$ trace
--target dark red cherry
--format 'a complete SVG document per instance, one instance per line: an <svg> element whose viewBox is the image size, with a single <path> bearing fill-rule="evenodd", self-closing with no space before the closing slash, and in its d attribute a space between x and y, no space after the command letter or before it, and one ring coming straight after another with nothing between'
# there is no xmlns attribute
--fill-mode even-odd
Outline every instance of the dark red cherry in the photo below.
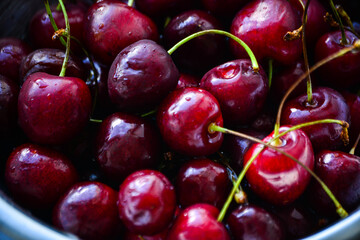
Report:
<svg viewBox="0 0 360 240"><path fill-rule="evenodd" d="M360 116L360 96L357 95L349 92L342 92L342 96L344 97L346 102L349 107L350 113L351 122L349 130L350 144L351 148L352 147L360 133L360 120L359 122Z"/></svg>
<svg viewBox="0 0 360 240"><path fill-rule="evenodd" d="M248 44L259 61L263 60L265 58L271 58L283 64L287 65L297 60L301 54L301 40L285 41L283 38L288 31L292 31L300 27L300 19L293 9L289 2L285 0L257 0L251 2L239 11L232 22L230 32L238 37ZM238 58L246 58L247 54L243 48L235 42L231 41L232 53Z"/></svg>
<svg viewBox="0 0 360 240"><path fill-rule="evenodd" d="M75 234L82 239L96 240L101 239L115 239L115 237L119 237L118 234L121 227L121 223L119 219L117 208L117 203L118 199L117 192L106 185L98 182L83 182L72 186L57 204L53 212L53 224L58 228Z"/></svg>
<svg viewBox="0 0 360 240"><path fill-rule="evenodd" d="M262 68L260 68L259 72L254 72L251 61L247 59L238 59L223 64L212 69L204 75L199 86L208 91L216 97L220 104L224 120L227 123L246 124L253 120L261 111L265 102L268 91L268 82L266 74Z"/></svg>
<svg viewBox="0 0 360 240"><path fill-rule="evenodd" d="M17 119L17 106L19 90L19 86L12 80L4 76L0 75L0 137L10 136L11 132L15 128Z"/></svg>
<svg viewBox="0 0 360 240"><path fill-rule="evenodd" d="M101 168L107 177L118 183L120 183L131 173L137 170L148 168L154 168L160 159L160 150L161 146L160 141L160 135L151 124L140 118L122 113L114 113L105 119L102 123L100 127L96 141L96 158Z"/></svg>
<svg viewBox="0 0 360 240"><path fill-rule="evenodd" d="M331 61L317 70L319 75L319 79L325 84L331 86L335 88L342 89L348 88L352 86L358 86L360 83L359 74L360 76L360 52L350 52L343 56ZM348 31L345 31L346 38L348 42L346 45L341 44L342 35L340 31L335 31L324 35L319 39L316 45L315 54L315 60L319 61L339 51L344 48L352 45L352 44L359 39L352 33Z"/></svg>
<svg viewBox="0 0 360 240"><path fill-rule="evenodd" d="M189 87L198 87L199 85L200 79L199 79L194 76L187 74L181 73L178 82L176 89L177 87L177 89Z"/></svg>
<svg viewBox="0 0 360 240"><path fill-rule="evenodd" d="M214 35L207 35L205 36L197 37L182 46L174 52L173 56L176 63L180 68L197 73L205 71L221 63L224 55L226 42L224 36ZM222 29L217 19L204 11L200 10L191 10L182 13L173 18L166 27L164 31L164 40L167 47L170 48L186 37L192 34L203 30L214 29Z"/></svg>
<svg viewBox="0 0 360 240"><path fill-rule="evenodd" d="M267 148L259 154L246 173L246 178L248 181L251 189L262 198L275 205L283 205L288 204L296 200L305 190L310 180L311 175L303 168L293 160L272 149ZM294 130L281 137L281 144L278 148L297 159L311 170L314 168L314 155L311 143L304 131L300 130ZM244 157L244 165L262 148L263 144L253 144ZM262 140L268 142L274 137L274 133L273 133ZM288 125L280 128L280 133L289 129Z"/></svg>
<svg viewBox="0 0 360 240"><path fill-rule="evenodd" d="M301 95L296 98L289 101L285 104L282 112L281 119L281 124L296 125L302 123L324 119L334 119L343 120L349 122L350 119L349 108L340 93L332 89L323 87L314 88L312 94L314 103L310 104L307 101L307 97L306 93ZM321 124L319 125L315 125L303 128L303 129L309 137L315 151L316 152L323 149L336 149L342 146L343 142L341 138L342 134L342 127L337 124Z"/></svg>
<svg viewBox="0 0 360 240"><path fill-rule="evenodd" d="M250 1L251 0L203 0L201 1L205 9L216 15L225 16L234 16L236 12L240 10L244 5Z"/></svg>
<svg viewBox="0 0 360 240"><path fill-rule="evenodd" d="M196 204L189 207L180 213L170 231L166 240L196 239L199 240L230 240L230 237L224 225L216 220L219 213L219 210L215 207L211 205L207 204Z"/></svg>
<svg viewBox="0 0 360 240"><path fill-rule="evenodd" d="M35 209L46 209L52 207L68 189L72 185L76 182L77 178L76 170L70 161L63 155L51 149L32 144L24 144L13 150L6 163L5 176L6 184L12 194L12 196L24 206Z"/></svg>
<svg viewBox="0 0 360 240"><path fill-rule="evenodd" d="M84 29L84 40L86 45L98 60L106 64L110 65L117 55L122 49L135 42L142 39L150 39L156 41L158 40L158 35L157 28L151 19L139 12L135 9L119 1L107 0L96 2L89 8L85 18Z"/></svg>
<svg viewBox="0 0 360 240"><path fill-rule="evenodd" d="M187 9L193 8L194 3L192 3L196 1L186 0L136 0L135 2L138 9L145 14L152 17L167 16L171 15L177 12L183 11Z"/></svg>
<svg viewBox="0 0 360 240"><path fill-rule="evenodd" d="M199 159L195 160L192 160L186 163L181 167L177 176L176 188L178 201L183 209L197 203L208 203L220 209L224 203L230 190L231 183L228 177L226 168L220 164L207 159Z"/></svg>
<svg viewBox="0 0 360 240"><path fill-rule="evenodd" d="M91 109L91 97L90 92L84 81L78 78L70 77L61 77L39 72L31 75L27 78L22 87L19 94L18 106L19 122L22 128L31 141L42 144L62 144L69 140L82 130L88 121Z"/></svg>
<svg viewBox="0 0 360 240"><path fill-rule="evenodd" d="M277 218L270 213L263 209L254 205L240 205L239 207L232 211L227 219L227 223L234 239L237 240L249 240L253 239L272 240L278 240L285 239L285 232L281 223Z"/></svg>
<svg viewBox="0 0 360 240"><path fill-rule="evenodd" d="M169 92L176 88L179 77L179 73L169 54L159 45L150 40L140 40L123 49L118 55L114 61L110 69L108 79L108 90L110 98L117 108L121 110L134 112L153 108L165 98Z"/></svg>
<svg viewBox="0 0 360 240"><path fill-rule="evenodd" d="M58 49L52 49L46 48L44 49L39 49L34 51L25 57L21 63L19 72L20 84L22 85L28 76L36 72L43 72L54 75L58 75L61 71L62 66L65 55L65 51ZM76 57L70 56L69 59L66 70L66 76L70 76L84 79L83 78L85 77L84 68L82 64Z"/></svg>
<svg viewBox="0 0 360 240"><path fill-rule="evenodd" d="M19 70L22 59L28 55L32 51L30 47L24 42L19 39L13 38L1 38L0 41L0 75L7 77L14 81L17 81L19 76Z"/></svg>
<svg viewBox="0 0 360 240"><path fill-rule="evenodd" d="M176 206L176 200L174 188L168 179L160 172L152 170L142 170L134 173L127 177L124 182L120 185L118 206L121 219L127 228L132 232L143 235L153 235L161 232L169 225L173 217Z"/></svg>
<svg viewBox="0 0 360 240"><path fill-rule="evenodd" d="M216 152L221 146L223 139L223 134L219 132L211 133L209 132L208 128L211 123L214 123L219 126L223 126L223 120L218 101L210 93L205 90L196 88L185 88L176 90L168 95L168 97L163 101L158 110L157 122L164 141L174 150L180 153L191 156L197 156L208 155Z"/></svg>
<svg viewBox="0 0 360 240"><path fill-rule="evenodd" d="M45 8L41 8L33 17L30 22L29 29L29 36L31 41L36 48L55 48L66 49L59 40L52 40L52 37L55 32ZM84 26L85 16L86 10L84 6L72 4L66 4L66 9L69 21L70 27L70 34L75 37L81 42L83 41L82 34ZM51 8L52 14L57 25L59 29L66 29L64 17L62 10L57 10L56 5L52 5ZM71 49L77 52L81 51L80 47L75 41L71 41Z"/></svg>
<svg viewBox="0 0 360 240"><path fill-rule="evenodd" d="M350 154L337 151L331 151L325 150L317 154L315 164L315 172L324 182L329 188L337 199L348 212L356 208L360 202L360 157ZM334 204L322 188L317 182L311 182L307 196L310 203L317 212L327 216L332 215L336 215L336 212Z"/></svg>
<svg viewBox="0 0 360 240"><path fill-rule="evenodd" d="M140 235L135 233L133 233L129 231L127 231L124 237L124 240L166 240L167 238L168 229L165 230L157 234L151 236L147 236L141 235L142 238L140 238Z"/></svg>
<svg viewBox="0 0 360 240"><path fill-rule="evenodd" d="M261 132L269 133L274 129L275 119L275 115L269 107L270 106L266 106L264 110L259 114L251 124L250 127L255 130Z"/></svg>

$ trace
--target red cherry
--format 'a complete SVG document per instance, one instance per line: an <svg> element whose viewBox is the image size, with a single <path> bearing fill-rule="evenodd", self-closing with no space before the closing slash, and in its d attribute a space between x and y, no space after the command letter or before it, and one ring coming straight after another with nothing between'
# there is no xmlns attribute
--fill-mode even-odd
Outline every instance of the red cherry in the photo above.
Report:
<svg viewBox="0 0 360 240"><path fill-rule="evenodd" d="M283 205L288 204L296 200L305 190L310 180L311 175L303 168L293 160L272 149L266 148L259 155L251 165L246 174L246 178L250 185L250 187L257 195L275 205ZM282 145L278 146L279 149L287 153L297 159L311 170L314 168L314 155L311 143L306 134L301 130L294 130L281 137ZM262 148L263 144L253 144L244 157L244 165ZM274 137L274 133L273 133L262 140L268 142ZM280 128L280 133L290 128L285 126Z"/></svg>
<svg viewBox="0 0 360 240"><path fill-rule="evenodd" d="M360 133L360 120L359 122L360 116L360 96L357 95L349 92L342 92L343 97L344 97L346 102L349 107L350 113L351 122L349 130L350 144L348 144L352 147Z"/></svg>
<svg viewBox="0 0 360 240"><path fill-rule="evenodd" d="M181 73L178 82L176 89L177 87L177 89L189 87L198 87L199 85L200 80L194 76L187 74Z"/></svg>
<svg viewBox="0 0 360 240"><path fill-rule="evenodd" d="M115 239L114 236L119 237L119 231L122 226L117 213L117 201L118 199L116 191L104 184L96 182L83 182L72 186L57 204L53 212L53 223L58 228L75 234L82 239L96 240L101 239Z"/></svg>
<svg viewBox="0 0 360 240"><path fill-rule="evenodd" d="M230 32L244 41L252 50L259 62L265 58L271 58L283 64L287 65L297 60L301 54L301 40L285 41L283 38L288 31L292 31L296 29L300 26L300 20L299 18L288 1L284 0L257 0L251 2L239 11L232 22ZM231 40L231 46L234 54L239 58L245 58L247 55L243 48Z"/></svg>
<svg viewBox="0 0 360 240"><path fill-rule="evenodd" d="M173 217L176 206L176 200L174 188L168 179L160 172L152 170L141 170L134 173L127 177L124 182L120 185L118 206L120 217L127 228L132 232L143 235L153 235L159 233L168 227Z"/></svg>
<svg viewBox="0 0 360 240"><path fill-rule="evenodd" d="M170 230L167 240L195 239L200 240L230 240L230 237L224 225L216 220L217 216L219 212L217 208L211 205L205 204L196 204L189 207L179 214L173 226Z"/></svg>
<svg viewBox="0 0 360 240"><path fill-rule="evenodd" d="M26 207L37 209L46 209L53 206L71 185L75 183L77 179L77 174L75 169L71 162L63 155L53 150L32 144L23 144L14 150L9 157L6 164L5 175L6 183L13 197Z"/></svg>
<svg viewBox="0 0 360 240"><path fill-rule="evenodd" d="M42 144L61 144L69 140L77 134L86 124L89 119L91 108L91 97L90 92L84 81L78 78L70 77L63 77L55 76L39 72L29 76L23 85L20 91L18 103L19 122L26 135L34 142Z"/></svg>
<svg viewBox="0 0 360 240"><path fill-rule="evenodd" d="M251 0L201 0L202 4L203 4L205 9L211 12L216 15L224 16L224 17L228 16L232 16L238 11L247 3Z"/></svg>
<svg viewBox="0 0 360 240"><path fill-rule="evenodd" d="M223 121L218 101L210 93L205 90L194 88L186 88L176 90L168 95L168 97L163 101L158 110L157 122L164 141L174 150L185 155L194 156L208 155L216 152L220 147L223 140L223 134L218 132L213 133L209 133L208 128L211 123L214 123L219 126L223 126Z"/></svg>

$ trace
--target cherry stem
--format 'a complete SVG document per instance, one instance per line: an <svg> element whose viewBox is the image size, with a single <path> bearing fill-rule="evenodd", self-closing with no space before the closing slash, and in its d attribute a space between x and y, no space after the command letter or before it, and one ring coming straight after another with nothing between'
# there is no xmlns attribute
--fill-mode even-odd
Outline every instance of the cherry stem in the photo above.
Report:
<svg viewBox="0 0 360 240"><path fill-rule="evenodd" d="M353 147L352 148L349 153L353 155L355 154L355 151L359 143L360 139L360 132L355 142Z"/></svg>
<svg viewBox="0 0 360 240"><path fill-rule="evenodd" d="M127 5L131 7L133 7L134 1L135 0L129 0Z"/></svg>
<svg viewBox="0 0 360 240"><path fill-rule="evenodd" d="M315 179L321 186L333 202L336 208L336 211L342 219L348 216L348 214L338 201L331 191L321 179L310 169L298 160L289 154L281 150L277 147L272 145L273 141L280 136L275 137L268 142L264 142L254 137L218 126L213 123L209 125L209 132L215 132L213 131L221 132L225 134L230 134L250 140L263 145L263 148L254 155L251 158L244 167L237 180L234 186L218 216L217 220L220 222L222 221L230 205L236 191L244 177L247 171L252 163L261 152L267 147L276 151L293 160L313 176Z"/></svg>
<svg viewBox="0 0 360 240"><path fill-rule="evenodd" d="M353 24L350 17L347 13L342 6L338 5L337 4L336 8L340 16L344 19L346 23L350 28L352 32L356 32L354 28Z"/></svg>
<svg viewBox="0 0 360 240"><path fill-rule="evenodd" d="M102 123L103 121L102 120L90 118L90 122L97 123Z"/></svg>
<svg viewBox="0 0 360 240"><path fill-rule="evenodd" d="M209 34L216 34L223 35L230 38L235 41L243 47L249 56L251 60L252 64L252 67L255 72L259 72L259 67L258 63L254 54L248 45L239 38L232 34L228 32L220 30L215 29L212 29L208 30L204 30L193 34L188 36L180 41L176 44L170 49L168 50L168 54L170 55L176 50L184 44L191 40L200 36L206 35Z"/></svg>
<svg viewBox="0 0 360 240"><path fill-rule="evenodd" d="M56 8L57 11L60 11L61 9L61 4L60 6L59 2Z"/></svg>
<svg viewBox="0 0 360 240"><path fill-rule="evenodd" d="M50 20L52 26L54 30L54 31L58 31L59 30L57 26L53 17L52 13L48 0L44 0L44 2L45 8ZM60 37L60 40L63 45L66 46L66 43L63 37Z"/></svg>
<svg viewBox="0 0 360 240"><path fill-rule="evenodd" d="M339 42L343 45L349 44L348 43L348 42L346 38L344 27L344 26L337 10L333 2L333 0L329 0L330 5L333 12L339 24L342 36L341 42Z"/></svg>
<svg viewBox="0 0 360 240"><path fill-rule="evenodd" d="M306 39L305 32L307 21L307 13L309 6L311 0L308 0L306 3L303 13L302 20L302 41L303 49L304 63L307 75L307 97L308 97L307 101L311 104L313 101L312 90L312 86L311 77L309 71L309 64L307 52Z"/></svg>
<svg viewBox="0 0 360 240"><path fill-rule="evenodd" d="M59 75L60 77L64 77L65 75L68 62L69 58L70 48L70 26L66 9L62 0L58 0L61 6L65 21L67 36L66 46L65 55L63 63L60 74Z"/></svg>
<svg viewBox="0 0 360 240"><path fill-rule="evenodd" d="M146 240L141 236L143 235L138 235L139 239L142 240Z"/></svg>
<svg viewBox="0 0 360 240"><path fill-rule="evenodd" d="M273 59L269 59L268 65L269 63L268 69L269 67L268 72L268 80L269 88L271 88L272 81L273 75Z"/></svg>
<svg viewBox="0 0 360 240"><path fill-rule="evenodd" d="M344 55L349 52L354 50L355 49L359 50L360 48L360 40L357 40L352 46L344 48L333 54L323 59L318 62L312 67L311 67L307 73L305 73L299 77L297 81L290 87L282 99L282 100L279 107L276 120L274 133L275 137L278 134L279 130L281 116L283 105L284 107L285 102L294 89L300 84L303 79L305 79L308 74L310 74L320 67L333 60Z"/></svg>
<svg viewBox="0 0 360 240"><path fill-rule="evenodd" d="M155 110L152 110L143 114L140 115L140 117L146 117L156 113L157 111L157 109L153 109Z"/></svg>

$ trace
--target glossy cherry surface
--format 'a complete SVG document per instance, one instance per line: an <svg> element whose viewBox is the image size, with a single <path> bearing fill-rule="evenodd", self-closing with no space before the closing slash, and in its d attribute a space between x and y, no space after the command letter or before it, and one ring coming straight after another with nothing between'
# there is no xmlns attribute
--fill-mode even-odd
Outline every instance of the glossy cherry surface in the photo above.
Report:
<svg viewBox="0 0 360 240"><path fill-rule="evenodd" d="M360 120L359 122L360 116L360 96L349 92L342 92L343 97L344 97L346 102L349 107L350 113L351 122L349 130L350 144L348 144L352 147L360 133Z"/></svg>
<svg viewBox="0 0 360 240"><path fill-rule="evenodd" d="M0 38L0 74L7 77L16 82L18 79L19 73L19 69L22 59L28 55L32 51L30 47L26 43L19 39L13 38Z"/></svg>
<svg viewBox="0 0 360 240"><path fill-rule="evenodd" d="M285 235L283 227L277 218L270 213L263 209L254 205L241 205L231 212L227 220L228 225L231 232L235 240L242 240L259 239L266 240L285 239Z"/></svg>
<svg viewBox="0 0 360 240"><path fill-rule="evenodd" d="M207 203L220 209L224 203L230 190L231 183L228 177L226 168L220 164L207 159L196 159L185 163L180 169L177 177L176 188L178 201L183 209L197 203Z"/></svg>
<svg viewBox="0 0 360 240"><path fill-rule="evenodd" d="M6 184L12 194L12 196L24 206L35 209L46 209L52 207L60 198L77 180L77 174L75 169L71 162L63 155L51 149L32 144L24 144L13 150L6 163L5 176Z"/></svg>
<svg viewBox="0 0 360 240"><path fill-rule="evenodd" d="M134 173L127 177L124 182L120 185L118 207L121 220L130 231L138 234L149 235L153 235L159 233L169 225L173 217L176 206L176 198L174 188L168 179L160 172L152 170L141 170Z"/></svg>
<svg viewBox="0 0 360 240"><path fill-rule="evenodd" d="M102 123L99 130L96 141L96 158L102 170L108 178L119 183L127 177L131 173L137 170L148 168L154 168L159 161L161 148L160 135L151 124L138 117L120 113L114 113L106 118Z"/></svg>
<svg viewBox="0 0 360 240"><path fill-rule="evenodd" d="M161 16L167 16L172 15L175 13L180 12L193 7L195 1L187 0L136 0L136 7L142 12L149 16L151 16L155 18Z"/></svg>
<svg viewBox="0 0 360 240"><path fill-rule="evenodd" d="M320 76L320 80L325 84L340 89L344 89L353 86L358 86L360 83L359 77L360 73L360 52L351 52L332 61L331 61L322 67L317 70ZM348 31L345 32L346 38L348 42L346 45L341 44L341 40L342 36L340 31L334 31L336 32L331 32L324 35L319 39L316 45L315 54L315 60L318 61L323 59L339 51L344 48L352 45L352 44L359 39L352 33Z"/></svg>
<svg viewBox="0 0 360 240"><path fill-rule="evenodd" d="M219 210L215 207L211 205L207 204L196 204L189 207L182 211L175 221L174 225L170 230L167 240L195 239L200 240L230 240L230 237L224 225L216 220Z"/></svg>
<svg viewBox="0 0 360 240"><path fill-rule="evenodd" d="M297 60L301 54L301 44L300 40L286 41L283 38L288 31L292 31L300 27L300 19L293 9L289 2L285 0L257 0L251 2L239 11L232 22L230 32L247 43L254 53L259 62L265 58L271 58L283 64L287 65ZM243 48L235 42L231 42L232 52L238 58L246 58L247 54Z"/></svg>
<svg viewBox="0 0 360 240"><path fill-rule="evenodd" d="M194 87L198 87L199 85L200 79L196 78L197 77L188 74L182 73L181 73L179 78L178 83L176 88L179 89L179 88Z"/></svg>
<svg viewBox="0 0 360 240"><path fill-rule="evenodd" d="M320 87L313 89L313 104L307 104L307 95L303 94L287 102L284 106L281 117L281 123L283 124L296 125L302 123L324 119L334 119L343 120L349 122L350 119L349 108L340 93L332 89L323 87ZM303 128L303 129L309 137L313 146L315 152L324 149L336 149L342 146L343 142L341 138L342 128L339 124L322 124L320 125L315 125Z"/></svg>
<svg viewBox="0 0 360 240"><path fill-rule="evenodd" d="M216 15L225 16L233 16L236 12L240 10L242 6L243 6L251 0L201 0L202 3L205 9Z"/></svg>
<svg viewBox="0 0 360 240"><path fill-rule="evenodd" d="M108 79L108 87L109 97L118 109L132 112L141 110L154 108L162 99L166 97L169 92L176 88L179 77L179 73L169 54L159 45L150 40L141 40L132 44L121 51L114 61L110 69Z"/></svg>
<svg viewBox="0 0 360 240"><path fill-rule="evenodd" d="M95 58L104 63L110 65L117 55L122 49L135 42L142 39L150 39L156 41L158 40L158 35L157 28L151 19L139 12L135 9L119 1L106 0L104 1L98 1L91 6L85 16L84 29L83 33L85 43L92 53L94 54Z"/></svg>
<svg viewBox="0 0 360 240"><path fill-rule="evenodd" d="M305 190L310 180L311 175L303 168L293 160L271 149L267 148L261 152L251 165L246 174L246 178L250 184L250 188L258 195L269 202L276 205L286 205L296 200ZM282 145L278 146L278 149L284 151L298 160L310 169L314 169L314 155L311 143L304 131L300 130L294 130L281 137ZM255 144L246 152L244 159L244 166L260 149L261 151L263 145L259 144ZM262 140L268 142L274 137L274 133L273 133ZM287 125L280 128L280 133L290 128Z"/></svg>
<svg viewBox="0 0 360 240"><path fill-rule="evenodd" d="M115 237L119 237L118 233L121 228L121 223L119 219L117 208L117 201L118 199L117 192L106 185L98 182L82 182L74 185L67 192L59 201L53 212L53 223L58 228L72 233L83 239L97 240L98 239L115 239Z"/></svg>
<svg viewBox="0 0 360 240"><path fill-rule="evenodd" d="M268 91L268 81L264 70L260 68L259 72L255 72L252 67L251 61L247 59L237 59L214 68L205 74L201 80L200 87L210 92L219 101L224 120L227 123L243 124L248 123L258 115L262 109L265 102Z"/></svg>
<svg viewBox="0 0 360 240"><path fill-rule="evenodd" d="M18 107L19 121L20 125L28 137L34 142L44 144L61 144L69 140L77 134L86 124L89 118L91 107L91 97L90 92L84 81L78 78L70 77L61 77L39 72L31 75L27 78L21 89L19 94Z"/></svg>
<svg viewBox="0 0 360 240"><path fill-rule="evenodd" d="M166 144L170 146L175 151L186 155L195 156L209 155L217 151L221 146L223 139L223 134L218 132L210 133L207 129L212 122L219 126L223 126L223 120L218 101L210 93L205 90L194 88L185 88L176 90L168 95L166 99L163 101L158 110L157 121L161 134Z"/></svg>

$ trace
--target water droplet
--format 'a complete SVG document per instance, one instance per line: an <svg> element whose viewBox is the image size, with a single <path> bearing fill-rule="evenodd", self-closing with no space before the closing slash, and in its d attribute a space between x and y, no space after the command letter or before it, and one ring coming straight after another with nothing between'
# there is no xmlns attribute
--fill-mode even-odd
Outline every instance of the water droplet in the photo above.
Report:
<svg viewBox="0 0 360 240"><path fill-rule="evenodd" d="M186 101L190 101L192 99L190 97L186 97L185 99Z"/></svg>
<svg viewBox="0 0 360 240"><path fill-rule="evenodd" d="M39 87L40 88L42 89L47 87L48 86L46 82L41 79L36 80L35 82Z"/></svg>

